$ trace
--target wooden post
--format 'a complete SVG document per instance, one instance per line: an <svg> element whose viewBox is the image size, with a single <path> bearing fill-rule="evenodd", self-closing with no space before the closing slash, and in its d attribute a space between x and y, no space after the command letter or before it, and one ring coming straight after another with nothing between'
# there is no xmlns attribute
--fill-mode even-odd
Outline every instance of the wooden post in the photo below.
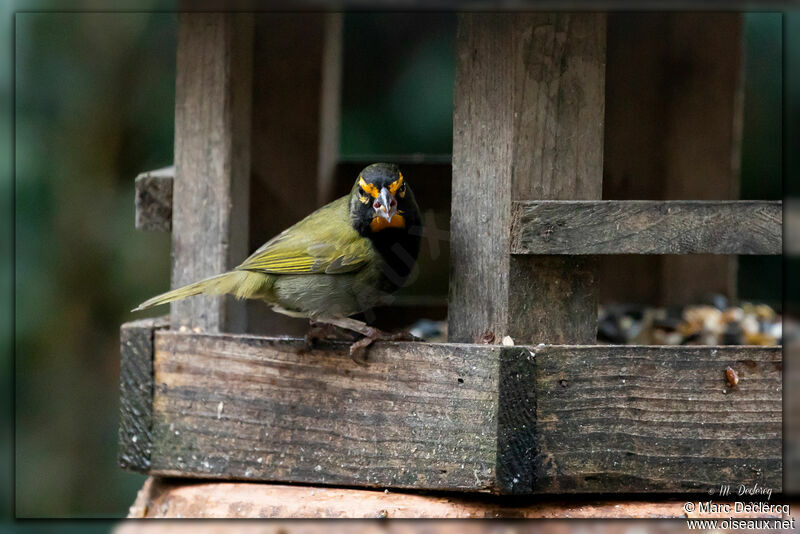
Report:
<svg viewBox="0 0 800 534"><path fill-rule="evenodd" d="M606 16L602 14L534 14L464 14L459 17L454 123L451 266L449 316L449 340L469 343L489 330L498 338L510 334L516 342L543 343L594 343L597 306L594 262L588 258L526 257L509 255L512 200L601 199L602 175Z"/></svg>
<svg viewBox="0 0 800 534"><path fill-rule="evenodd" d="M250 127L252 80L252 15L228 13L181 13L179 17L175 121L175 179L173 195L172 241L173 249L172 286L176 287L223 272L239 263L247 255L249 213ZM185 326L211 331L243 331L245 327L244 305L228 297L197 297L172 304L170 321L173 329Z"/></svg>
<svg viewBox="0 0 800 534"><path fill-rule="evenodd" d="M330 200L325 198L338 155L338 117L341 40L341 14L305 13L257 13L255 19L253 82L252 175L250 205L250 247L251 251ZM248 332L265 334L302 335L307 330L308 322L274 313L261 301L247 302Z"/></svg>
<svg viewBox="0 0 800 534"><path fill-rule="evenodd" d="M335 186L336 167L339 159L341 93L343 50L343 13L326 13L324 22L323 47L322 54L320 100L320 131L317 196L320 202L327 202L334 199L333 191Z"/></svg>
<svg viewBox="0 0 800 534"><path fill-rule="evenodd" d="M738 198L742 102L742 84L741 15L733 13L613 13L608 21L608 52L604 200L733 200ZM736 257L706 255L702 256L633 256L601 258L601 300L676 305L699 302L711 293L719 293L736 298Z"/></svg>
<svg viewBox="0 0 800 534"><path fill-rule="evenodd" d="M154 335L156 330L168 328L167 317L153 319L144 319L122 325L120 332L120 415L118 463L122 468L144 473L148 472L151 466L154 381L153 363L154 355Z"/></svg>

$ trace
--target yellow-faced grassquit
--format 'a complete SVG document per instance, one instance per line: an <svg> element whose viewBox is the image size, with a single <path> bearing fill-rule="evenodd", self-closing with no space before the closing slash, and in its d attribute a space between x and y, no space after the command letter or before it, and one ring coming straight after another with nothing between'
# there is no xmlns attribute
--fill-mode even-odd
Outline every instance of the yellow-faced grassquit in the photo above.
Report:
<svg viewBox="0 0 800 534"><path fill-rule="evenodd" d="M421 217L413 193L396 164L376 163L363 168L349 194L324 206L268 241L235 269L154 297L136 307L137 311L199 294L212 295L230 294L240 299L247 298L264 300L275 312L337 326L363 334L365 338L351 346L351 354L361 353L374 339L403 339L407 336L387 334L349 317L388 302L387 297L404 285L416 263L421 239Z"/></svg>

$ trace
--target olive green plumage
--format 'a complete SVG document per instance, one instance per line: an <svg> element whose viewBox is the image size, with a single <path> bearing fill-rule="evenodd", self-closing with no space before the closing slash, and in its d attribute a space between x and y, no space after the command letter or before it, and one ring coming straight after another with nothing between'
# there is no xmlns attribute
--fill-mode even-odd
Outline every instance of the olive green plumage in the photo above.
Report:
<svg viewBox="0 0 800 534"><path fill-rule="evenodd" d="M319 209L267 242L234 270L168 292L150 299L139 306L135 311L201 294L212 295L231 294L238 298L261 299L281 313L323 321L328 319L345 318L385 302L390 294L405 283L413 268L418 254L421 232L419 211L413 195L396 165L379 163L366 167L360 174L350 194Z"/></svg>

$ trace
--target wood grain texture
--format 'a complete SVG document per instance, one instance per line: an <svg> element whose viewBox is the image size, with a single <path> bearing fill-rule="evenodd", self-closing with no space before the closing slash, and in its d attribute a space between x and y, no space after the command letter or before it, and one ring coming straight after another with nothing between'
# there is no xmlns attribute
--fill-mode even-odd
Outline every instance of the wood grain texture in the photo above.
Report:
<svg viewBox="0 0 800 534"><path fill-rule="evenodd" d="M498 337L508 334L519 342L594 342L596 317L593 262L571 258L528 258L509 255L510 201L515 200L544 199L592 199L601 197L605 42L605 15L596 14L476 14L459 15L454 122L449 340L469 343L489 329ZM550 286L557 282L548 276L555 272L572 292L552 300Z"/></svg>
<svg viewBox="0 0 800 534"><path fill-rule="evenodd" d="M552 201L548 202L514 202L512 209L511 251L516 254L556 254L579 255L604 254L782 254L782 203L777 201Z"/></svg>
<svg viewBox="0 0 800 534"><path fill-rule="evenodd" d="M383 343L370 350L368 368L355 364L347 353L347 344L299 355L303 341L236 336L203 336L167 332L156 335L154 448L152 474L214 478L289 481L323 484L463 490L486 489L494 482L499 347Z"/></svg>
<svg viewBox="0 0 800 534"><path fill-rule="evenodd" d="M340 125L343 57L343 35L344 13L326 13L323 30L323 43L321 64L320 112L319 129L320 133L317 186L317 201L324 204L335 199L333 192L335 185L336 167L339 159L340 137Z"/></svg>
<svg viewBox="0 0 800 534"><path fill-rule="evenodd" d="M742 97L741 14L711 12L672 13L617 12L609 14L603 200L738 200ZM683 305L705 299L712 293L725 294L731 299L736 299L736 258L709 255L669 256L630 255L618 257L601 257L601 301L636 302L660 305Z"/></svg>
<svg viewBox="0 0 800 534"><path fill-rule="evenodd" d="M248 245L253 25L252 15L237 13L181 13L179 17L175 121L175 180L173 188L172 287L178 287L223 272L235 266L247 255ZM235 303L231 297L197 297L171 303L171 327L176 328L183 326L211 331L243 331L245 326L244 303Z"/></svg>
<svg viewBox="0 0 800 534"><path fill-rule="evenodd" d="M145 319L123 324L120 330L120 418L118 456L118 464L125 469L141 472L149 471L152 443L152 419L154 380L153 376L154 340L155 329L167 328L168 322L164 319Z"/></svg>
<svg viewBox="0 0 800 534"><path fill-rule="evenodd" d="M567 500L544 499L540 496L526 499L502 500L486 495L427 495L370 490L237 482L199 482L151 477L146 482L131 509L130 518L268 518L272 519L327 518L372 518L385 517L389 519L432 518L466 519L485 518L596 518L686 518L683 506L686 500L604 500L571 498ZM509 524L498 524L494 527L484 522L437 522L425 524L425 532L448 534L499 534L508 532ZM291 521L286 523L272 523L274 531L266 530L263 524L248 522L240 523L236 532L244 534L330 532L330 524ZM218 533L219 526L198 524L128 522L116 530L116 534L131 534L139 532L138 526L147 527L147 534L181 532L182 526L187 533L203 532ZM401 523L360 522L357 532L364 534L409 534L419 531L418 524ZM625 533L631 530L631 522L603 522L601 528L593 527L590 531L598 533ZM547 532L573 534L576 527L566 522L556 522ZM748 517L746 513L730 513L725 515L706 514L702 517ZM774 514L755 514L751 512L749 517L779 517ZM673 521L676 528L668 531L675 531L686 526Z"/></svg>
<svg viewBox="0 0 800 534"><path fill-rule="evenodd" d="M167 332L156 333L152 475L351 486L472 491L519 495L571 493L704 492L726 481L781 488L781 349L766 347L501 346L409 343L379 343L370 351L368 368L353 364L340 343L300 355L300 340ZM731 389L724 376L728 365L739 373L739 385Z"/></svg>
<svg viewBox="0 0 800 534"><path fill-rule="evenodd" d="M784 490L786 494L796 498L800 497L800 456L800 390L797 386L800 382L800 339L795 339L785 346L785 383L791 386L786 389L784 401L785 437L784 441L785 449L785 481Z"/></svg>
<svg viewBox="0 0 800 534"><path fill-rule="evenodd" d="M538 452L538 440L536 404L536 366L535 353L524 347L503 349L500 358L500 385L497 398L498 405L496 483L502 493L517 494L530 494L537 488L536 471Z"/></svg>
<svg viewBox="0 0 800 534"><path fill-rule="evenodd" d="M658 155L667 162L664 169L664 200L726 200L739 198L743 101L743 34L741 13L695 13L670 13L668 27L668 45L665 58L668 82L662 84L669 107L662 125L663 146ZM669 255L662 258L660 302L665 305L678 305L700 301L713 291L735 299L737 295L737 257Z"/></svg>
<svg viewBox="0 0 800 534"><path fill-rule="evenodd" d="M145 172L138 175L135 180L135 227L140 230L170 232L172 225L172 202L174 171L174 167L170 166L158 170Z"/></svg>
<svg viewBox="0 0 800 534"><path fill-rule="evenodd" d="M536 388L539 461L537 468L537 491L557 493L616 492L705 492L725 481L771 488L778 493L782 485L782 354L780 347L704 347L606 346L567 347L550 346L536 352L537 372ZM729 387L724 373L728 365L737 371L741 380L736 387Z"/></svg>
<svg viewBox="0 0 800 534"><path fill-rule="evenodd" d="M318 196L318 179L322 163L322 144L330 133L324 121L332 112L325 107L323 88L326 82L324 58L335 51L324 49L327 17L326 13L263 13L255 13L253 73L253 94L252 151L249 238L249 252L254 250L325 203ZM266 335L304 335L308 328L308 321L277 314L261 302L248 300L245 304L247 311L248 333ZM332 127L338 130L338 123Z"/></svg>

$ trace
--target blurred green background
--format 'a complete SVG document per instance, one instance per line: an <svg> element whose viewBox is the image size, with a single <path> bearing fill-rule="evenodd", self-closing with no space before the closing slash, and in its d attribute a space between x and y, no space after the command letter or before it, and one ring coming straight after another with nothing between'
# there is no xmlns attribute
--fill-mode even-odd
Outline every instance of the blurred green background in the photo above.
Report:
<svg viewBox="0 0 800 534"><path fill-rule="evenodd" d="M145 477L121 471L116 465L118 394L118 327L132 317L129 308L163 288L169 277L169 235L135 231L133 217L133 178L140 172L172 163L176 17L167 13L17 13L14 26L15 208L16 373L15 378L15 435L16 515L22 517L123 517ZM451 148L455 15L438 13L424 15L359 13L346 16L341 156L407 153L449 154ZM747 70L745 133L742 158L743 198L780 198L781 46L779 14L748 14L745 19ZM780 294L780 260L765 267L755 258L752 265L742 264L742 297L759 299ZM798 57L800 31L787 33L786 56ZM12 185L4 180L2 201L10 202ZM3 343L12 344L10 330L1 331ZM787 92L797 98L797 79ZM766 267L775 276L754 275ZM10 443L3 441L3 453L10 454ZM798 15L786 21L797 27Z"/></svg>

